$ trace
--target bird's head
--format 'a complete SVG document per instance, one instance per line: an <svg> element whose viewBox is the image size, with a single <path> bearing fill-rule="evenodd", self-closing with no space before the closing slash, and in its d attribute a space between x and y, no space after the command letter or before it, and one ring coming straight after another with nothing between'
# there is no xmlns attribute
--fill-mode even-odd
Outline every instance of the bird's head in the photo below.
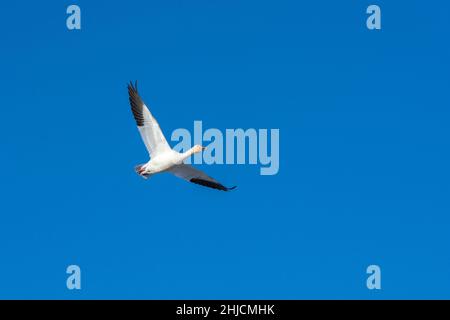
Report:
<svg viewBox="0 0 450 320"><path fill-rule="evenodd" d="M206 149L207 148L200 145L195 145L193 148L193 152L196 153L198 153Z"/></svg>

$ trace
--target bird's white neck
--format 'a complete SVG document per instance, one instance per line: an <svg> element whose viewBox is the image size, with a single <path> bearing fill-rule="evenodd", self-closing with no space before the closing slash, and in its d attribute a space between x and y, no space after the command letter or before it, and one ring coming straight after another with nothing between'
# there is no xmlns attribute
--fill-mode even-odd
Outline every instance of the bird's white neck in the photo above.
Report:
<svg viewBox="0 0 450 320"><path fill-rule="evenodd" d="M194 154L199 152L197 148L195 146L191 148L185 152L181 153L182 161L185 162L183 161L187 159Z"/></svg>
<svg viewBox="0 0 450 320"><path fill-rule="evenodd" d="M182 161L186 160L188 158L192 155L196 153L203 152L201 151L206 149L206 148L199 145L195 145L195 146L191 148L187 151L181 154L182 156Z"/></svg>

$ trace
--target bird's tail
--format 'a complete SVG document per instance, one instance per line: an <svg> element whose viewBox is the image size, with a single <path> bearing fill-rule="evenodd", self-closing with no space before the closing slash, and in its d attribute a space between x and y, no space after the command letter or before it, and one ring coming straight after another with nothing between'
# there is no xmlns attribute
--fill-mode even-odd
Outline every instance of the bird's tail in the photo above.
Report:
<svg viewBox="0 0 450 320"><path fill-rule="evenodd" d="M143 168L144 164L140 164L136 166L135 165L135 169L134 167L136 173L142 177L146 179L148 176L147 174L143 174Z"/></svg>

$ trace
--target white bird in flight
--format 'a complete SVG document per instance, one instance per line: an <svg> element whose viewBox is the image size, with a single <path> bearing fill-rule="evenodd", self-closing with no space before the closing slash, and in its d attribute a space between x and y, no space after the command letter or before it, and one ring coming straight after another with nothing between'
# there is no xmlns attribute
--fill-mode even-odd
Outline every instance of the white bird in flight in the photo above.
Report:
<svg viewBox="0 0 450 320"><path fill-rule="evenodd" d="M142 138L151 158L147 163L136 166L135 171L141 176L146 179L155 174L165 172L169 172L180 178L199 185L224 191L229 191L235 189L236 187L227 188L220 183L199 170L183 162L195 153L198 153L207 148L197 145L187 151L182 153L177 152L170 147L160 128L159 124L150 112L138 93L137 86L137 81L134 86L131 82L128 86L129 99L132 111Z"/></svg>

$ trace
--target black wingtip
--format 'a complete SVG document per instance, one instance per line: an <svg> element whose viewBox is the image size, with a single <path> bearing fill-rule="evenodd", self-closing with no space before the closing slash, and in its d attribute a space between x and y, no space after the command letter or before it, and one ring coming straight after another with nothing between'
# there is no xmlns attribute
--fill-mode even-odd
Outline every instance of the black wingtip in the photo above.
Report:
<svg viewBox="0 0 450 320"><path fill-rule="evenodd" d="M133 85L133 81L129 80L131 81L127 84L128 89L133 91L137 93L138 93L137 84L137 79Z"/></svg>
<svg viewBox="0 0 450 320"><path fill-rule="evenodd" d="M230 191L235 189L236 187L236 186L229 188L226 187L219 183L214 181L206 180L199 178L193 178L189 180L190 182L201 185L207 187L223 191Z"/></svg>

